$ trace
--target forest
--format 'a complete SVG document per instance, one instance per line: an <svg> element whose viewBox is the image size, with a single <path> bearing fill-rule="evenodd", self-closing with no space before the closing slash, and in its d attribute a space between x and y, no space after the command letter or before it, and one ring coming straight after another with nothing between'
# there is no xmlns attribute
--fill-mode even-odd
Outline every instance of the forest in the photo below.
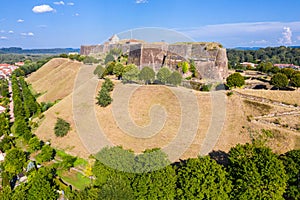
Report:
<svg viewBox="0 0 300 200"><path fill-rule="evenodd" d="M229 66L229 68L236 68L240 67L239 64L243 62L250 62L260 64L258 63L265 62L270 62L274 64L278 63L283 64L293 64L299 66L300 66L300 48L294 47L289 47L282 46L278 47L273 47L261 48L257 50L247 50L231 49L227 49L227 54Z"/></svg>

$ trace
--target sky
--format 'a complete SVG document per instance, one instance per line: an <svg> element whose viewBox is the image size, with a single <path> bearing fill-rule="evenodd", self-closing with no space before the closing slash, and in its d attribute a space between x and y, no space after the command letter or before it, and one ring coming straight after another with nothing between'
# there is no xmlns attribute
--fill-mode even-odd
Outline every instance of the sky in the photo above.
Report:
<svg viewBox="0 0 300 200"><path fill-rule="evenodd" d="M249 47L256 46L262 47L271 46L287 46L300 45L300 0L61 0L0 0L0 47L21 47L25 49L40 48L79 48L83 45L101 44L115 33L122 38L130 38L171 42L186 40L210 42L209 41L219 42L228 48L245 46Z"/></svg>

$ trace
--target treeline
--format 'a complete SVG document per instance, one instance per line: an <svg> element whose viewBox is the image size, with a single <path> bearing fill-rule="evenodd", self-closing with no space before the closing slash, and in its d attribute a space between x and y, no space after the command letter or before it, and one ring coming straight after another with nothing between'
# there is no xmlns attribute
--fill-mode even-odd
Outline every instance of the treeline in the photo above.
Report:
<svg viewBox="0 0 300 200"><path fill-rule="evenodd" d="M66 48L62 48L44 49L23 49L19 47L12 47L8 48L1 48L0 50L0 54L56 54L69 53L74 52L79 53L80 49Z"/></svg>
<svg viewBox="0 0 300 200"><path fill-rule="evenodd" d="M50 56L48 55L31 55L15 54L1 54L0 52L0 63L14 64L14 63L28 60L34 62L38 61L44 59Z"/></svg>
<svg viewBox="0 0 300 200"><path fill-rule="evenodd" d="M266 62L270 62L274 64L278 63L287 64L292 64L300 66L300 48L294 48L282 46L280 47L273 47L261 48L257 50L245 50L227 49L227 54L229 66L231 68L235 68L239 67L239 64L243 62L250 62L255 63Z"/></svg>
<svg viewBox="0 0 300 200"><path fill-rule="evenodd" d="M145 151L143 154L135 155L132 151L124 150L120 147L106 148L96 155L97 160L94 165L93 172L95 179L92 186L82 191L67 191L66 196L70 199L162 199L256 199L300 199L299 179L300 173L300 150L293 150L281 155L274 154L270 149L255 142L252 144L238 145L230 150L228 154L224 152L213 152L208 156L193 158L168 165L169 162L166 155L158 149Z"/></svg>

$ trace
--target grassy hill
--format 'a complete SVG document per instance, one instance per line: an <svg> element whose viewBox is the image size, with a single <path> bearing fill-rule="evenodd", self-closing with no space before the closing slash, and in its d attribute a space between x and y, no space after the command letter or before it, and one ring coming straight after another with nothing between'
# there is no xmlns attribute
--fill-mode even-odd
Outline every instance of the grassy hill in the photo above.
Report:
<svg viewBox="0 0 300 200"><path fill-rule="evenodd" d="M239 89L234 91L232 96L226 96L226 114L223 128L216 144L212 146L212 150L219 151L227 151L238 143L242 143L251 142L252 139L259 139L264 142L276 152L282 153L295 148L300 148L300 134L299 130L300 122L299 118L300 112L300 91L281 91L253 90ZM79 71L84 66L79 63L63 59L53 59L36 72L31 75L28 80L32 85L33 89L43 94L39 97L38 101L53 101L57 99L63 99L44 113L45 117L40 121L40 125L34 133L44 140L51 140L52 145L58 148L63 149L72 154L87 158L89 154L88 147L83 144L82 135L78 134L74 121L72 96L77 93L74 89L74 83ZM131 136L123 131L115 121L111 105L105 108L97 107L95 98L103 80L99 80L97 88L95 91L92 104L98 124L108 140L115 145L121 145L125 148L132 149L136 152L140 152L146 149L158 147L162 148L167 145L175 138L182 119L181 118L182 106L189 106L188 104L182 105L168 87L164 86L154 85L144 86L140 87L133 93L127 106L131 117L136 124L140 126L145 126L150 123L149 111L153 105L161 105L165 110L167 114L166 120L162 129L153 137L144 139ZM180 158L183 159L190 157L196 157L199 153L209 130L215 124L211 124L213 108L212 107L212 93L192 91L196 96L200 110L199 125L197 129L197 133L192 143ZM71 130L68 135L62 138L57 138L54 134L53 130L57 117L61 117L71 124ZM262 129L267 130L271 130L273 134L266 134ZM120 84L118 81L114 80L115 84ZM85 66L91 73L92 70ZM186 90L184 87L179 90Z"/></svg>
<svg viewBox="0 0 300 200"><path fill-rule="evenodd" d="M42 68L30 75L27 81L31 84L35 91L42 94L38 99L39 102L52 102L59 99L62 99L71 94L74 86L74 81L80 67L81 63L62 58L55 58L45 64Z"/></svg>

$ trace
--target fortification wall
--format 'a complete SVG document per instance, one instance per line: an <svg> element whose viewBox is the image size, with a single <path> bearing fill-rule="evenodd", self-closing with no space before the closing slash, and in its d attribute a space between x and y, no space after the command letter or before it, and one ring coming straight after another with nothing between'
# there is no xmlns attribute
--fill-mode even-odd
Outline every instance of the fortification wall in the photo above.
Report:
<svg viewBox="0 0 300 200"><path fill-rule="evenodd" d="M227 77L228 71L228 62L226 53L226 49L221 47L218 43L193 43L173 44L169 45L165 43L161 44L139 43L141 44L110 44L86 46L81 46L81 51L79 52L83 55L96 54L104 54L110 51L111 49L116 48L122 49L122 53L128 53L128 63L132 63L136 65L141 69L146 66L150 66L157 72L164 64L175 71L178 63L184 61L194 60L198 74L198 78L211 79L219 79L221 80Z"/></svg>

